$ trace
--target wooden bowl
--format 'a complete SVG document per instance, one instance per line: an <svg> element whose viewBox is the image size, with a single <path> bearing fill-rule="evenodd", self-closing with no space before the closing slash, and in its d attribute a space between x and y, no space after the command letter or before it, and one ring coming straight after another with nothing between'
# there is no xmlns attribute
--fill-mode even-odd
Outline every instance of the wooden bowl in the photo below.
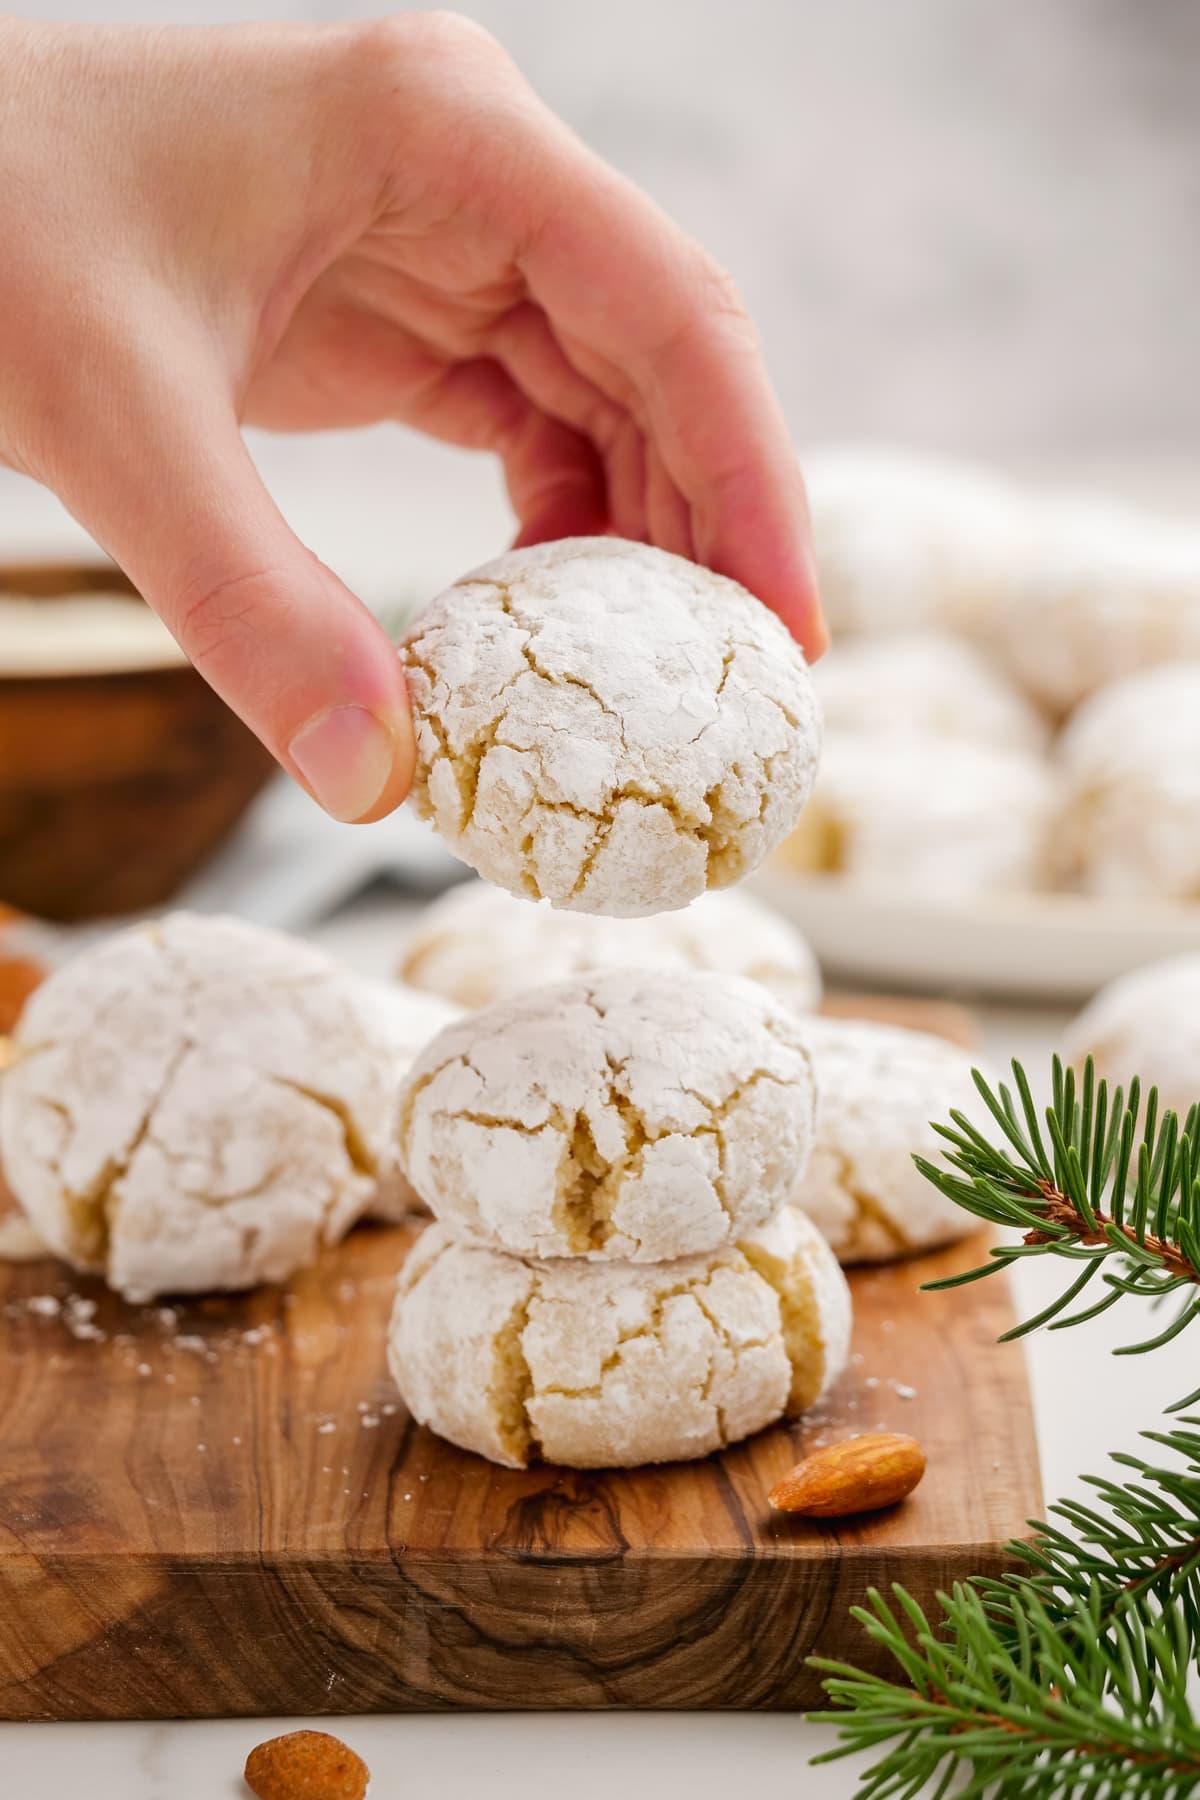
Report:
<svg viewBox="0 0 1200 1800"><path fill-rule="evenodd" d="M139 910L165 904L229 834L275 766L265 749L190 666L179 665L114 672L0 675L0 900L35 915L64 922ZM0 566L0 593L47 600L68 595L135 591L114 565L92 564Z"/></svg>

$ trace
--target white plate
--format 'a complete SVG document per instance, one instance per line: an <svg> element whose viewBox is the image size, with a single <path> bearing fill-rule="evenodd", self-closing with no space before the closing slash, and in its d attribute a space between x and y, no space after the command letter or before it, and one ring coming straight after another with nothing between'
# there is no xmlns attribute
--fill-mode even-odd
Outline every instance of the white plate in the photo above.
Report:
<svg viewBox="0 0 1200 1800"><path fill-rule="evenodd" d="M1077 1002L1120 973L1173 955L1200 950L1200 905L1108 902L1067 894L996 896L940 901L846 882L843 878L766 870L754 879L758 893L806 932L828 976L837 979L941 991L953 990L995 996Z"/></svg>

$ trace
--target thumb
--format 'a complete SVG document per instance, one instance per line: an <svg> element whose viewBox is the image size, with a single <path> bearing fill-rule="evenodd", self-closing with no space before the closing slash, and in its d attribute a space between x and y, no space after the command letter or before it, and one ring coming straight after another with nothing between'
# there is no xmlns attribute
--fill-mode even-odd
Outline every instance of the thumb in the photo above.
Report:
<svg viewBox="0 0 1200 1800"><path fill-rule="evenodd" d="M403 800L411 782L413 736L403 675L393 647L370 611L296 538L261 483L218 379L181 381L178 365L148 365L143 352L134 379L99 385L113 405L97 430L99 408L88 406L69 447L57 446L50 483L77 518L117 561L169 628L192 663L281 763L333 817L346 822L381 818Z"/></svg>

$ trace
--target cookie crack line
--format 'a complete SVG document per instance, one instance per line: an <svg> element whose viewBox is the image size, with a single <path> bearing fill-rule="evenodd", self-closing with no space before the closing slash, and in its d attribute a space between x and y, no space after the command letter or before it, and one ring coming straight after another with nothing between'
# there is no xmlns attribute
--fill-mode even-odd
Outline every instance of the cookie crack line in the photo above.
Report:
<svg viewBox="0 0 1200 1800"><path fill-rule="evenodd" d="M417 810L435 821L467 860L510 891L572 910L649 913L737 880L793 822L808 791L820 731L803 658L775 620L742 588L681 559L630 544L583 541L562 560L519 551L461 581L436 600L399 651L415 684L420 769L413 790ZM639 696L616 635L635 621L640 651L655 673ZM578 756L563 756L559 739L579 740ZM622 884L626 849L638 870Z"/></svg>
<svg viewBox="0 0 1200 1800"><path fill-rule="evenodd" d="M699 1290L711 1284L711 1275L699 1280L688 1280L655 1292L649 1316L644 1322L618 1335L612 1349L601 1361L598 1382L587 1387L574 1389L553 1384L538 1387L531 1396L535 1399L547 1395L576 1399L602 1398L605 1376L621 1366L626 1349L630 1344L645 1340L655 1341L661 1336L667 1305L674 1299L691 1298L715 1330L724 1335L723 1330L712 1317L699 1298ZM541 1297L536 1290L532 1298Z"/></svg>
<svg viewBox="0 0 1200 1800"><path fill-rule="evenodd" d="M495 579L494 586L500 598L502 614L512 620L526 635L519 647L529 670L550 686L561 685L572 686L588 694L604 714L612 719L617 726L622 747L627 753L629 748L623 715L605 700L594 685L576 672L564 670L554 672L544 666L539 660L534 647L538 633L518 613L510 584Z"/></svg>
<svg viewBox="0 0 1200 1800"><path fill-rule="evenodd" d="M185 1038L166 1063L160 1083L149 1097L127 1142L106 1160L95 1180L86 1189L73 1191L63 1184L63 1203L73 1240L71 1253L86 1265L103 1268L107 1265L119 1199L118 1187L130 1171L138 1151L150 1135L154 1117L167 1095L177 1072L194 1045ZM74 1132L78 1125L68 1108L46 1097L44 1101L68 1121ZM60 1182L64 1152L51 1167Z"/></svg>

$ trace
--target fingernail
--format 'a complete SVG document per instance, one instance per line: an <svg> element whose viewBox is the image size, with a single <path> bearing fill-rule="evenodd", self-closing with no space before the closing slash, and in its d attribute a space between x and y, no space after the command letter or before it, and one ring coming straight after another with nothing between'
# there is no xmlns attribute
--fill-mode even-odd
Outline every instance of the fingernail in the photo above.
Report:
<svg viewBox="0 0 1200 1800"><path fill-rule="evenodd" d="M353 823L371 810L380 798L392 774L397 747L393 735L375 715L359 705L343 705L318 716L301 728L289 746L289 755L326 812L336 820Z"/></svg>

